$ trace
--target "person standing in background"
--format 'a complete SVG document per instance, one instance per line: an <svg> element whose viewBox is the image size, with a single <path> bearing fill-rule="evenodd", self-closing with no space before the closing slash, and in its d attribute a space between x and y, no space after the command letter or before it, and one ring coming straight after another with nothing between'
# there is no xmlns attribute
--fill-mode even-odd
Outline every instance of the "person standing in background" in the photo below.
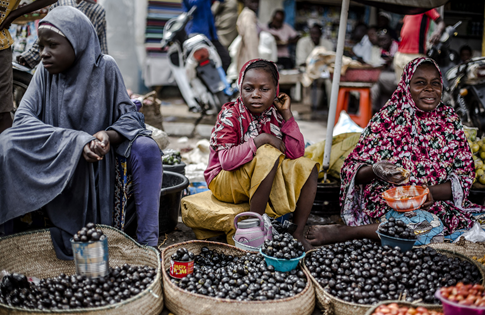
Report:
<svg viewBox="0 0 485 315"><path fill-rule="evenodd" d="M395 29L390 26L391 17L390 13L384 11L380 11L378 16L377 25L378 29L386 29L392 38L393 40L398 41L399 39L398 35Z"/></svg>
<svg viewBox="0 0 485 315"><path fill-rule="evenodd" d="M424 13L415 15L406 15L403 20L403 25L401 31L401 41L399 47L399 49L394 58L394 65L396 80L399 83L404 67L412 60L419 57L425 57L426 52L427 35L431 19L437 24L435 29L429 40L430 44L432 45L438 41L445 29L446 25L435 8Z"/></svg>
<svg viewBox="0 0 485 315"><path fill-rule="evenodd" d="M300 35L288 24L284 22L285 18L285 12L281 9L277 9L274 13L271 21L268 25L264 30L272 34L275 38L277 43L278 51L278 59L277 64L283 66L284 69L290 69L294 67L294 63L290 56L288 45L296 44L300 38Z"/></svg>
<svg viewBox="0 0 485 315"><path fill-rule="evenodd" d="M321 25L315 23L310 29L309 36L304 37L299 40L296 47L296 67L306 66L306 60L313 50L318 46L324 47L328 51L334 51L334 46L332 42L322 37L323 32ZM322 85L324 87L327 98L327 103L330 98L331 88L331 80L328 78L324 79L318 79L312 83L312 88L314 92L314 98L312 95L312 108L316 110L319 106L322 100L321 89Z"/></svg>
<svg viewBox="0 0 485 315"><path fill-rule="evenodd" d="M227 50L219 41L215 24L214 17L211 10L211 0L183 0L182 3L184 12L188 12L193 6L197 6L197 8L193 14L193 18L187 25L186 30L188 35L193 34L204 34L212 43L214 45L221 60L223 69L226 74L231 61L231 59Z"/></svg>
<svg viewBox="0 0 485 315"><path fill-rule="evenodd" d="M99 41L102 53L106 55L108 54L108 49L106 33L106 14L104 8L93 0L59 0L58 2L52 5L49 9L50 11L59 6L71 6L76 8L85 14L89 19L95 28ZM34 68L41 60L39 53L39 48L38 39L32 46L32 47L17 57L17 62L22 65Z"/></svg>
<svg viewBox="0 0 485 315"><path fill-rule="evenodd" d="M2 0L0 3L0 133L12 126L12 118L10 113L13 109L13 81L12 58L12 54L11 45L13 44L13 40L8 30L8 29L14 20L23 15L43 8L56 2L58 0L38 0L25 6L18 8L20 0Z"/></svg>
<svg viewBox="0 0 485 315"><path fill-rule="evenodd" d="M236 56L236 60L237 72L239 73L242 67L247 61L259 58L259 34L261 30L256 14L259 8L259 0L244 0L244 7L239 16L236 23L238 32L241 37L241 44Z"/></svg>
<svg viewBox="0 0 485 315"><path fill-rule="evenodd" d="M238 34L236 23L238 15L238 0L222 0L213 2L211 9L215 19L215 24L217 32L218 37L221 44L227 49L232 42L237 36Z"/></svg>

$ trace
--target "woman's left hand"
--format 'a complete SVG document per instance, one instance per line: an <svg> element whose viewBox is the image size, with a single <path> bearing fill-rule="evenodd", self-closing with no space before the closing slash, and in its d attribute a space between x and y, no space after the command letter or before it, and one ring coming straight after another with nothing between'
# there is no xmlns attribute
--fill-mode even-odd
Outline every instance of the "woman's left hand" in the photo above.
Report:
<svg viewBox="0 0 485 315"><path fill-rule="evenodd" d="M107 132L103 130L104 131L100 131L93 135L97 140L96 141L92 141L91 144L90 149L102 158L105 155L109 152L110 148L110 140L109 136Z"/></svg>
<svg viewBox="0 0 485 315"><path fill-rule="evenodd" d="M289 96L285 93L280 93L280 95L274 100L274 104L277 109L286 121L287 121L293 117L291 110L291 100Z"/></svg>
<svg viewBox="0 0 485 315"><path fill-rule="evenodd" d="M425 210L429 210L433 205L435 201L432 195L431 190L430 188L425 185L423 185L423 188L428 188L429 190L428 195L427 193L427 198L425 202L421 207L421 209Z"/></svg>

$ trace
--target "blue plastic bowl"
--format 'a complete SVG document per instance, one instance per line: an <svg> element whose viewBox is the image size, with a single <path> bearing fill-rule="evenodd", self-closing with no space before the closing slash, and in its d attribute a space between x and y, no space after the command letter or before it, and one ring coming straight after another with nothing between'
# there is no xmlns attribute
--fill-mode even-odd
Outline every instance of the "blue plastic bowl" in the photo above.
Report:
<svg viewBox="0 0 485 315"><path fill-rule="evenodd" d="M265 259L267 265L272 265L275 269L276 271L283 272L288 272L294 269L298 266L298 262L303 258L305 257L306 253L303 253L303 255L299 257L291 259L280 259L266 255L266 254L262 253L262 248L258 251L262 254Z"/></svg>
<svg viewBox="0 0 485 315"><path fill-rule="evenodd" d="M382 234L378 231L375 232L380 236L382 246L388 245L389 246L393 248L396 246L400 248L403 253L412 249L414 245L417 240L415 239L416 240L403 239L389 236Z"/></svg>

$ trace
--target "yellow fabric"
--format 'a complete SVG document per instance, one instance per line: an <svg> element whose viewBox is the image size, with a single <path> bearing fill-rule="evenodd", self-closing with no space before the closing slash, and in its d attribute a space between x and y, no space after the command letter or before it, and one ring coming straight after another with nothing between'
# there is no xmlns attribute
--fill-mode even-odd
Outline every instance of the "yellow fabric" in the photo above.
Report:
<svg viewBox="0 0 485 315"><path fill-rule="evenodd" d="M332 144L328 174L333 177L339 179L342 166L347 156L352 152L359 140L361 133L345 133L333 137ZM323 165L323 161L325 144L325 140L309 146L305 150L305 157L317 162L321 165ZM323 167L321 167L319 171L319 178L323 178Z"/></svg>
<svg viewBox="0 0 485 315"><path fill-rule="evenodd" d="M20 2L20 0L1 0L0 3L0 24L4 21L11 11L15 10L18 6ZM0 30L0 50L3 50L8 48L13 44L13 40L7 28L2 30Z"/></svg>
<svg viewBox="0 0 485 315"><path fill-rule="evenodd" d="M228 243L234 245L232 237L235 233L235 229L233 224L234 218L239 213L250 211L249 203L234 204L222 202L218 200L213 196L211 190L185 197L181 201L182 222L193 230L197 239L206 239L217 236L226 232Z"/></svg>
<svg viewBox="0 0 485 315"><path fill-rule="evenodd" d="M194 229L197 238L203 239L215 236L214 232L207 231L221 231L226 234L228 242L233 244L232 236L235 232L233 221L236 214L249 210L249 202L261 183L266 177L278 161L278 167L265 212L271 217L278 217L294 211L303 186L317 163L304 157L293 160L285 158L283 153L270 145L264 145L258 149L253 160L233 171L221 171L212 181L209 186L212 193L199 194L182 199L182 219L185 224Z"/></svg>

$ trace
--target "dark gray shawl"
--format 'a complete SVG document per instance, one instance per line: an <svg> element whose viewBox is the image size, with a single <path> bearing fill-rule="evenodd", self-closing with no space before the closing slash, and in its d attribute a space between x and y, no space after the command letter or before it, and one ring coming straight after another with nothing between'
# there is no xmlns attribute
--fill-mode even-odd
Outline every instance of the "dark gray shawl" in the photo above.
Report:
<svg viewBox="0 0 485 315"><path fill-rule="evenodd" d="M0 224L43 207L56 228L52 230L55 247L70 256L69 238L88 222L112 225L112 213L114 205L115 167L115 152L128 158L130 151L130 145L138 135L151 135L145 128L142 114L137 112L127 93L121 74L113 58L102 54L94 27L82 11L66 6L53 9L41 22L48 22L62 31L73 46L76 56L73 66L63 74L52 75L40 64L15 116L13 126L0 135ZM87 163L82 155L84 145L95 139L92 135L99 131L113 129L128 139L108 154L103 160L95 163Z"/></svg>

